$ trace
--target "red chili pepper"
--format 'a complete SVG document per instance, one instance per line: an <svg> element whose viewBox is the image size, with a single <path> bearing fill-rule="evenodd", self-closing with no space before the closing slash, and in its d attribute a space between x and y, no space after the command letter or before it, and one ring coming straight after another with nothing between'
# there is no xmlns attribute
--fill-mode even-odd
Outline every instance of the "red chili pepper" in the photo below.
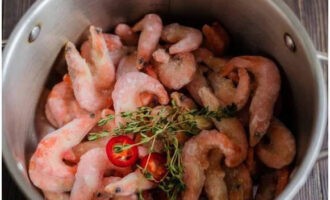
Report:
<svg viewBox="0 0 330 200"><path fill-rule="evenodd" d="M166 161L166 157L163 155L159 153L151 153L148 161L149 154L142 158L141 162L140 163L141 167L147 170L148 174L149 172L155 180L158 181L162 180L166 175L167 174Z"/></svg>
<svg viewBox="0 0 330 200"><path fill-rule="evenodd" d="M113 164L119 167L127 167L131 166L136 163L138 156L138 148L135 146L129 146L134 144L133 140L127 136L118 136L110 139L106 147L106 152L109 159Z"/></svg>

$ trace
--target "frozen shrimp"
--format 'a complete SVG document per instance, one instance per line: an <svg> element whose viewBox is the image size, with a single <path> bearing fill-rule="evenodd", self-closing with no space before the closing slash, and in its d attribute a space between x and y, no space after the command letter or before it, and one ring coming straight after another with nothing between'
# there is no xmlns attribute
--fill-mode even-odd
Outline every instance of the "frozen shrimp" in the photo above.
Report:
<svg viewBox="0 0 330 200"><path fill-rule="evenodd" d="M70 196L69 198L69 194L64 193L52 192L47 191L43 191L43 193L45 197L46 200L69 200Z"/></svg>
<svg viewBox="0 0 330 200"><path fill-rule="evenodd" d="M229 45L229 37L225 30L223 28L219 23L215 22L210 26L206 24L202 27L202 31L206 39L206 46L216 55L222 55L225 51L226 49Z"/></svg>
<svg viewBox="0 0 330 200"><path fill-rule="evenodd" d="M190 94L193 98L199 105L203 105L202 102L202 101L199 95L199 90L204 87L204 88L208 88L208 90L211 90L205 77L204 76L202 71L199 66L196 71L196 72L193 77L192 81L186 85L186 87Z"/></svg>
<svg viewBox="0 0 330 200"><path fill-rule="evenodd" d="M91 116L87 115L73 120L61 128L48 135L40 141L34 154L33 154L29 164L29 176L34 185L45 191L62 193L63 192L71 190L74 180L74 175L76 171L76 167L67 165L62 161L64 152L68 150L79 143L92 128L96 123L99 117L93 114Z"/></svg>
<svg viewBox="0 0 330 200"><path fill-rule="evenodd" d="M236 68L243 68L252 73L253 74L257 84L251 103L250 108L250 121L249 125L250 139L250 145L255 146L266 133L273 115L273 111L274 105L279 94L280 87L281 83L279 72L276 65L270 60L266 58L259 56L240 56L232 59L227 63L224 70L223 75L227 75L231 72Z"/></svg>
<svg viewBox="0 0 330 200"><path fill-rule="evenodd" d="M105 192L111 197L124 196L129 196L134 194L139 191L147 190L152 188L156 185L154 183L145 178L145 176L141 173L140 169L138 169L133 172L127 175L120 180L116 182L108 184L105 188Z"/></svg>
<svg viewBox="0 0 330 200"><path fill-rule="evenodd" d="M228 199L227 191L227 187L225 181L224 182L225 172L221 165L221 161L223 157L223 154L217 149L213 149L215 150L211 150L209 157L209 162L210 162L209 166L206 171L206 176L204 188L206 193L209 200L224 200Z"/></svg>
<svg viewBox="0 0 330 200"><path fill-rule="evenodd" d="M241 165L237 167L233 168L231 168L225 167L225 174L226 172L225 179L228 191L228 199L233 200L239 199L242 200L248 200L252 199L252 189L253 185L252 180L250 174L248 170L244 164Z"/></svg>
<svg viewBox="0 0 330 200"><path fill-rule="evenodd" d="M203 61L209 69L210 68L213 72L217 73L222 72L223 69L225 65L228 62L228 58L213 57L209 57L204 60Z"/></svg>
<svg viewBox="0 0 330 200"><path fill-rule="evenodd" d="M192 52L195 57L196 61L197 62L199 63L204 62L210 58L214 57L213 56L213 53L207 49L205 48L199 47L201 48L199 48Z"/></svg>
<svg viewBox="0 0 330 200"><path fill-rule="evenodd" d="M236 165L237 161L237 153L241 150L236 145L232 143L230 139L225 135L215 130L208 131L204 130L202 132L188 140L184 145L182 152L182 163L184 171L183 179L186 186L184 192L183 190L182 198L191 200L198 199L201 193L205 179L205 171L209 166L209 162L207 156L210 150L215 149L219 149L223 153L225 158L225 162L227 166L231 166Z"/></svg>
<svg viewBox="0 0 330 200"><path fill-rule="evenodd" d="M117 80L122 76L130 72L136 72L140 71L136 68L137 55L135 51L134 53L133 53L122 58L119 63L116 74L116 78Z"/></svg>
<svg viewBox="0 0 330 200"><path fill-rule="evenodd" d="M114 90L112 94L114 104L115 114L119 114L126 111L133 111L137 108L144 105L140 97L141 93L145 92L156 95L160 104L166 105L169 101L168 94L163 86L158 80L151 77L146 74L139 72L131 72L124 75L116 82ZM119 117L116 117L116 122L120 122Z"/></svg>
<svg viewBox="0 0 330 200"><path fill-rule="evenodd" d="M88 65L71 42L67 42L65 50L65 56L68 66L69 74L72 80L72 83L74 94L80 106L85 109L92 112L105 108L111 105L112 101L110 95L106 92L102 92L98 90L96 86L95 81L100 81L95 79L94 79L92 74ZM107 83L112 82L112 77L111 80L106 81ZM109 90L112 88L110 86Z"/></svg>
<svg viewBox="0 0 330 200"><path fill-rule="evenodd" d="M161 39L167 42L176 44L171 45L169 49L169 53L172 54L182 53L186 52L190 52L195 50L198 49L202 42L203 36L202 38L202 33L197 29L185 26L183 26L177 23L173 23L164 27L164 28L161 35Z"/></svg>
<svg viewBox="0 0 330 200"><path fill-rule="evenodd" d="M193 100L182 93L176 92L171 93L171 98L174 102L176 106L184 108L186 110L191 110L196 108L197 107Z"/></svg>
<svg viewBox="0 0 330 200"><path fill-rule="evenodd" d="M149 61L153 52L156 48L158 44L162 31L163 26L161 18L158 15L154 14L146 14L143 19L133 26L132 30L135 32L141 31L141 32L138 43L137 62L137 68L140 69L144 68L144 67Z"/></svg>
<svg viewBox="0 0 330 200"><path fill-rule="evenodd" d="M291 132L283 123L276 119L272 120L268 130L264 138L256 147L256 153L259 159L267 166L273 168L279 169L290 164L293 160L295 156L296 152L296 147L295 140Z"/></svg>
<svg viewBox="0 0 330 200"><path fill-rule="evenodd" d="M139 38L137 34L133 32L131 27L126 24L121 23L117 25L114 32L116 32L114 33L120 37L120 38L126 45L131 46L136 46L138 44L138 40Z"/></svg>
<svg viewBox="0 0 330 200"><path fill-rule="evenodd" d="M77 170L75 177L75 181L71 192L70 199L75 200L75 199L80 200L86 199L87 200L92 199L98 189L102 184L102 180L106 170L114 169L118 169L118 167L114 166L109 160L107 156L104 148L94 148L87 152L82 156L78 165ZM122 168L118 170L123 170Z"/></svg>
<svg viewBox="0 0 330 200"><path fill-rule="evenodd" d="M190 53L178 53L177 55L171 56L164 62L158 58L154 58L157 62L155 66L156 66L157 73L160 81L168 88L177 90L181 88L191 82L196 71L196 62L193 55ZM160 57L159 53L157 52L156 56ZM163 54L168 54L164 51L162 51ZM166 55L162 56L166 58Z"/></svg>
<svg viewBox="0 0 330 200"><path fill-rule="evenodd" d="M52 89L48 96L47 101L45 107L45 111L48 121L55 127L61 127L75 118L87 112L81 108L75 98L72 87L70 78L67 74L63 76L63 81L55 85Z"/></svg>

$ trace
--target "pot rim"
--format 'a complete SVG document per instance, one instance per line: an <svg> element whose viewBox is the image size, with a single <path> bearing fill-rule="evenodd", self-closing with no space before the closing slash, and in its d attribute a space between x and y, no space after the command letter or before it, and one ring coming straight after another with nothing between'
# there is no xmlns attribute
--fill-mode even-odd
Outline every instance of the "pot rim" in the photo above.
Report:
<svg viewBox="0 0 330 200"><path fill-rule="evenodd" d="M288 184L283 192L279 195L277 199L289 199L293 198L306 181L316 161L318 155L321 148L325 131L327 117L326 113L327 109L326 98L326 91L325 82L319 61L317 58L317 53L313 44L305 29L293 12L283 1L267 1L274 6L273 7L279 11L278 13L282 14L285 19L290 22L300 37L303 38L302 43L302 48L306 53L307 58L312 66L315 66L315 72L317 80L318 96L317 108L318 114L315 118L316 124L313 129L314 134L311 140L306 154L301 164ZM15 27L9 38L3 53L3 73L2 78L3 89L6 84L6 76L9 62L12 58L14 48L25 31L27 31L28 25L33 21L32 19L47 5L48 1L42 0L37 0L28 10L19 21ZM40 194L33 188L32 184L29 185L21 174L13 155L8 147L5 134L3 134L2 140L4 160L11 175L27 197L34 199L41 199ZM3 122L2 132L6 131L6 126Z"/></svg>

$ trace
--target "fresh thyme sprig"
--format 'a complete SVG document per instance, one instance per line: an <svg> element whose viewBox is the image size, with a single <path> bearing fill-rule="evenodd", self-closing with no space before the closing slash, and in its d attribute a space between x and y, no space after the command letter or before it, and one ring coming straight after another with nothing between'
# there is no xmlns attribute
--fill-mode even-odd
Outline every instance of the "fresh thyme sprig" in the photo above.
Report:
<svg viewBox="0 0 330 200"><path fill-rule="evenodd" d="M172 106L158 106L157 108L141 107L132 112L123 112L119 115L125 122L125 124L121 124L110 132L105 131L98 133L93 133L88 136L88 140L95 140L109 135L110 134L118 135L133 134L139 134L141 137L140 141L134 144L122 146L117 146L115 150L120 152L135 146L146 144L150 144L149 151L150 153L154 151L154 145L156 140L164 145L164 151L167 157L167 161L166 165L168 172L166 176L159 182L158 187L166 193L169 199L174 200L185 187L183 180L183 167L181 161L181 156L182 146L178 140L177 133L183 133L189 136L197 135L202 129L207 129L212 127L211 119L221 120L221 118L225 118L233 116L236 111L236 107L234 104L221 109L220 108L216 111L211 111L207 108L188 110L182 108L173 103ZM109 115L97 122L100 127L115 119L115 115ZM140 167L145 176L150 180L154 180L151 174L144 169Z"/></svg>

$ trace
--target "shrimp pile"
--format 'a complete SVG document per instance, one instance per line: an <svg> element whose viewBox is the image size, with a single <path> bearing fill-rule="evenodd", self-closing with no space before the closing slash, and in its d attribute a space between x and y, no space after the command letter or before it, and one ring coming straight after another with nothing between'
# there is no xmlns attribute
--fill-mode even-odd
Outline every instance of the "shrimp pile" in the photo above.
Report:
<svg viewBox="0 0 330 200"><path fill-rule="evenodd" d="M196 200L200 198L232 200L237 199L274 199L283 191L288 183L296 152L296 143L294 135L280 118L279 111L274 112L275 105L280 94L281 78L277 65L269 58L251 55L233 56L229 48L231 39L220 23L206 24L199 28L186 26L178 23L164 24L160 16L152 13L146 15L139 21L132 25L121 23L116 26L113 33L104 33L99 27L89 26L88 37L79 48L69 40L65 45L66 72L61 81L53 85L52 90L44 92L37 109L35 123L40 140L29 162L29 178L34 185L39 188L47 200L60 199L98 200L121 199L179 199ZM251 191L256 186L256 195Z"/></svg>

